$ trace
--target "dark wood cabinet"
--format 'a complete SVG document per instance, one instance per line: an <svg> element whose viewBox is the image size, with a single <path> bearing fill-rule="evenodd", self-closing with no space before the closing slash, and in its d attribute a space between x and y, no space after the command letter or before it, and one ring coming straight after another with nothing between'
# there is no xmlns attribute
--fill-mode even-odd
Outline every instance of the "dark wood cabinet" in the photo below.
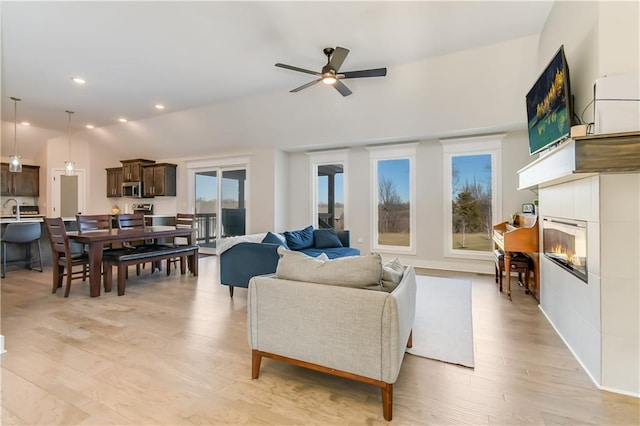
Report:
<svg viewBox="0 0 640 426"><path fill-rule="evenodd" d="M155 163L155 160L135 159L130 160L122 160L122 174L123 182L138 182L143 180L143 167L146 165L151 165Z"/></svg>
<svg viewBox="0 0 640 426"><path fill-rule="evenodd" d="M35 197L39 196L39 166L33 166L23 165L21 173L13 173L9 172L9 163L1 163L0 166L1 171L0 182L0 191L2 196L20 196Z"/></svg>
<svg viewBox="0 0 640 426"><path fill-rule="evenodd" d="M123 167L118 167L116 168L106 168L107 178L107 197L122 197Z"/></svg>
<svg viewBox="0 0 640 426"><path fill-rule="evenodd" d="M168 163L157 163L153 165L148 165L143 167L143 197L166 196L176 196L176 171L177 165Z"/></svg>

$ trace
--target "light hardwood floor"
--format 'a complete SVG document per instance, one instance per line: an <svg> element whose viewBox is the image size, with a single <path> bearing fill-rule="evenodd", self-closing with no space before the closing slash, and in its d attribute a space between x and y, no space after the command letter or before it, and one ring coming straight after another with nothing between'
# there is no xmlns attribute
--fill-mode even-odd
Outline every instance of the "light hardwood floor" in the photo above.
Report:
<svg viewBox="0 0 640 426"><path fill-rule="evenodd" d="M378 424L383 422L379 388L264 359L259 380L251 380L251 357L246 338L246 290L238 289L230 300L227 287L218 284L217 258L207 257L200 260L200 277L143 273L140 278L131 273L126 295L118 298L115 291L97 298L88 298L88 284L75 281L69 298L51 294L51 268L42 273L27 271L9 271L2 283L2 332L8 352L0 357L2 369L2 424L84 424L88 425L117 424ZM540 424L553 425L637 425L640 420L638 399L597 390L543 316L533 298L516 285L512 302L498 292L492 276L420 271L425 274L468 277L473 280L473 319L476 368L469 369L406 354L394 391L393 424L461 424L484 425Z"/></svg>

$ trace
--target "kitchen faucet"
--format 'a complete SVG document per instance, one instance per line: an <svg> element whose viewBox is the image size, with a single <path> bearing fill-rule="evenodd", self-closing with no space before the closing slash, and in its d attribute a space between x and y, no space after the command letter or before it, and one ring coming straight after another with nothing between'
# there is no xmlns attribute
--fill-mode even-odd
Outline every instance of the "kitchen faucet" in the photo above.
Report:
<svg viewBox="0 0 640 426"><path fill-rule="evenodd" d="M20 206L18 201L14 198L9 198L8 201L7 199L3 205L5 208L10 201L14 201L16 204L16 220L20 220Z"/></svg>

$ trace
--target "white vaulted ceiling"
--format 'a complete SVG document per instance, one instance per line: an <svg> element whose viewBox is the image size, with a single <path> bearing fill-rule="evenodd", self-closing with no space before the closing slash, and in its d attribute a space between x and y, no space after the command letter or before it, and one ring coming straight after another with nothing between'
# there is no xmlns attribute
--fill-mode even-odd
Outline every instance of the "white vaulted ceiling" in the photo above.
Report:
<svg viewBox="0 0 640 426"><path fill-rule="evenodd" d="M19 115L47 135L50 131L66 133L67 109L77 111L72 123L78 129L89 123L99 127L115 124L120 116L133 120L274 92L285 92L310 80L310 76L274 67L276 61L318 71L325 63L322 48L341 45L352 50L341 70L388 67L448 53L540 33L553 2L487 2L481 1L459 2L267 2L5 2L1 3L2 33L2 103L3 139L13 134L13 105L9 96L20 96ZM88 82L80 87L71 80L76 75ZM2 155L10 155L11 144L2 143ZM166 105L164 112L154 109L156 102Z"/></svg>

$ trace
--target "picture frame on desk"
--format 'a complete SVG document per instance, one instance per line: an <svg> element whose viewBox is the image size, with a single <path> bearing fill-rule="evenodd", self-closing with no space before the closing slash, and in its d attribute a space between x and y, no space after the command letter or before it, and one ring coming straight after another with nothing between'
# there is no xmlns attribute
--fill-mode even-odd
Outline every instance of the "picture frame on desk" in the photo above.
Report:
<svg viewBox="0 0 640 426"><path fill-rule="evenodd" d="M528 203L526 204L522 204L522 212L526 214L535 214L535 205L532 203Z"/></svg>

